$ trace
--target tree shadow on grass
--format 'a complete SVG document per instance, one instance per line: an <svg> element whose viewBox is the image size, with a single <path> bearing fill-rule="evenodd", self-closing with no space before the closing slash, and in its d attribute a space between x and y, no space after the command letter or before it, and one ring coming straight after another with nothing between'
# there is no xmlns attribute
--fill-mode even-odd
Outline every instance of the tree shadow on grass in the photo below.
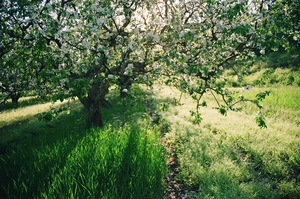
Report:
<svg viewBox="0 0 300 199"><path fill-rule="evenodd" d="M95 137L91 136L92 130L87 130L85 115L82 108L78 110L73 110L71 115L63 115L56 120L51 122L25 122L23 128L27 134L31 134L30 138L21 138L21 143L16 142L15 146L6 151L6 154L0 155L0 165L1 169L0 176L0 196L6 198L33 198L40 197L44 194L50 194L49 197L57 195L61 197L73 195L94 197L99 196L106 196L106 198L158 198L157 196L163 194L163 190L162 181L164 174L161 164L164 164L164 159L160 151L159 158L153 158L152 151L158 149L148 139L145 132L137 122L138 119L146 118L146 110L143 100L141 90L138 90L134 99L122 100L116 96L112 96L113 108L102 111L105 115L104 119L107 124L111 124L114 136L108 136L106 141L97 140L103 133L102 129L96 130ZM108 153L108 159L104 161L99 161L99 157L106 157L107 154L100 154L96 153L99 147L105 146L112 138L118 139L118 130L123 129L122 126L126 125L130 122L135 125L127 132L126 142L122 149L118 149L121 153L121 159L117 160L115 155L110 155L112 150L103 150ZM86 171L91 171L96 173L97 178ZM115 119L117 116L121 122L116 124ZM98 167L105 167L107 170L100 171ZM93 188L88 186L89 184L95 188L95 192L90 192ZM112 147L119 142L112 142Z"/></svg>
<svg viewBox="0 0 300 199"><path fill-rule="evenodd" d="M41 190L51 181L49 173L54 172L65 165L65 160L69 153L84 136L87 128L82 115L83 110L74 110L72 114L68 115L63 115L59 117L54 121L48 122L40 122L36 120L29 122L30 118L23 121L16 128L10 129L14 126L8 126L1 129L9 131L13 133L17 131L16 136L11 140L2 144L2 154L0 154L0 165L1 169L0 176L0 196L6 198L33 198L38 191ZM49 156L39 157L44 153L49 153Z"/></svg>
<svg viewBox="0 0 300 199"><path fill-rule="evenodd" d="M21 97L21 99L17 104L10 102L8 102L0 104L0 111L6 111L14 109L19 108L30 106L38 104L46 103L51 101L51 97L47 97L41 98L33 96L34 97L29 97L24 99L23 101Z"/></svg>
<svg viewBox="0 0 300 199"><path fill-rule="evenodd" d="M72 109L72 113L69 115L66 114L66 108L61 107L49 110L45 112L36 113L35 115L28 115L25 117L17 118L13 121L3 122L0 127L0 155L3 154L17 146L24 144L31 139L39 139L39 135L47 134L52 128L56 129L63 128L63 121L68 120L68 118L73 118L70 122L75 121L74 118L78 118L82 118L83 112L81 109L81 105L76 102L72 102L70 106ZM57 109L61 110L56 112L54 116L54 111ZM12 114L17 116L16 112ZM50 115L52 117L46 117Z"/></svg>

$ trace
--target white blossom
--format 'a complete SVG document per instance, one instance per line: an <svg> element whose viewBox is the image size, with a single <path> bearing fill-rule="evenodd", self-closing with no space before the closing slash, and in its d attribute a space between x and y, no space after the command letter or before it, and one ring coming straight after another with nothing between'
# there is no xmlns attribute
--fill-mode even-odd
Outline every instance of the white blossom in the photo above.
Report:
<svg viewBox="0 0 300 199"><path fill-rule="evenodd" d="M114 75L110 74L108 75L108 79L114 79Z"/></svg>
<svg viewBox="0 0 300 199"><path fill-rule="evenodd" d="M28 34L26 34L24 38L25 39L30 39L30 35Z"/></svg>
<svg viewBox="0 0 300 199"><path fill-rule="evenodd" d="M136 49L135 48L136 44L134 41L130 41L128 45L128 47L132 50Z"/></svg>
<svg viewBox="0 0 300 199"><path fill-rule="evenodd" d="M66 85L68 83L68 79L64 78L65 79L60 79L60 84L62 87Z"/></svg>
<svg viewBox="0 0 300 199"><path fill-rule="evenodd" d="M134 64L129 63L131 64L127 64L129 65L125 68L124 74L127 75L132 75L134 66L132 65Z"/></svg>
<svg viewBox="0 0 300 199"><path fill-rule="evenodd" d="M106 21L106 18L100 17L102 18L98 18L97 21L98 26L102 26Z"/></svg>
<svg viewBox="0 0 300 199"><path fill-rule="evenodd" d="M156 43L160 41L160 37L157 35L153 35L153 41Z"/></svg>

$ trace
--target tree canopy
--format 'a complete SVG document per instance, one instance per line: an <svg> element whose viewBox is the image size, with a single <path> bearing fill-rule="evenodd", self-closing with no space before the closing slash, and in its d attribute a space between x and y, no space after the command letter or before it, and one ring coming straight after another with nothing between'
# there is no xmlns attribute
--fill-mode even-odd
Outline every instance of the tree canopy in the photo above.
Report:
<svg viewBox="0 0 300 199"><path fill-rule="evenodd" d="M283 45L287 49L291 41L298 46L299 40L299 19L297 10L299 3L280 0L244 0L240 1L232 0L227 1L219 0L149 0L145 1L131 0L37 0L31 1L17 0L11 1L3 0L0 7L0 65L1 69L0 89L17 102L18 98L24 90L38 90L40 95L54 92L58 98L78 97L87 111L90 125L102 126L101 108L111 85L119 85L121 96L125 96L133 82L142 82L150 85L155 78L159 78L169 84L175 85L183 91L191 94L198 103L194 116L200 120L198 109L204 103L200 101L205 92L212 92L222 97L224 103L219 103L219 111L225 115L227 109L233 109L233 105L245 99L234 100L222 84L215 80L222 76L224 70L231 67L236 63L264 53L269 48L276 48ZM268 93L264 93L253 102L257 104Z"/></svg>

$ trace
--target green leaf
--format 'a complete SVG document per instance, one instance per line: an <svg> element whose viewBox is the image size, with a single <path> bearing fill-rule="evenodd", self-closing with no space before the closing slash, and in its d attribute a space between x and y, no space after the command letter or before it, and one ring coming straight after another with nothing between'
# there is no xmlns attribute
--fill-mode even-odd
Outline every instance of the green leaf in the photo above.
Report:
<svg viewBox="0 0 300 199"><path fill-rule="evenodd" d="M264 117L260 115L261 116L256 117L256 121L257 125L261 128L267 128L266 121L265 123L265 118Z"/></svg>
<svg viewBox="0 0 300 199"><path fill-rule="evenodd" d="M171 63L169 59L166 59L166 64L167 66L171 66Z"/></svg>
<svg viewBox="0 0 300 199"><path fill-rule="evenodd" d="M200 113L194 111L190 111L192 117L194 118L193 121L194 124L200 124L203 119Z"/></svg>
<svg viewBox="0 0 300 199"><path fill-rule="evenodd" d="M261 101L267 97L268 95L269 97L270 91L264 91L266 92L259 93L256 95L256 99L259 101Z"/></svg>
<svg viewBox="0 0 300 199"><path fill-rule="evenodd" d="M68 116L71 112L71 109L69 107L67 110L67 111Z"/></svg>
<svg viewBox="0 0 300 199"><path fill-rule="evenodd" d="M222 106L218 109L220 110L218 110L221 115L226 116L227 114L227 109L223 106Z"/></svg>

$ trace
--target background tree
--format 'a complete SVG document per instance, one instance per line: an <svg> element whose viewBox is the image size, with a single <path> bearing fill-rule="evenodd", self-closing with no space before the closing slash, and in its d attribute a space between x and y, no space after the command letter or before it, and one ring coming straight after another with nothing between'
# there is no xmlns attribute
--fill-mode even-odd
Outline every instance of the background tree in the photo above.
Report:
<svg viewBox="0 0 300 199"><path fill-rule="evenodd" d="M264 15L266 19L264 24L264 28L260 30L265 37L266 46L269 48L269 51L274 50L272 51L283 50L292 50L299 49L300 32L300 16L299 12L300 6L300 2L291 0L272 0L267 3L266 7L268 8Z"/></svg>
<svg viewBox="0 0 300 199"><path fill-rule="evenodd" d="M37 90L44 92L45 90L46 81L42 79L40 73L46 68L51 69L52 64L50 64L53 60L47 62L46 60L51 59L51 55L47 53L48 48L41 37L33 37L32 27L34 23L30 20L34 15L30 8L34 7L35 3L39 5L40 1L33 1L29 2L19 1L3 1L0 10L0 31L1 29L0 40L0 80L1 84L0 91L6 95L4 102L5 102L7 98L11 98L13 103L17 103L19 98L21 97L23 93L28 91Z"/></svg>

